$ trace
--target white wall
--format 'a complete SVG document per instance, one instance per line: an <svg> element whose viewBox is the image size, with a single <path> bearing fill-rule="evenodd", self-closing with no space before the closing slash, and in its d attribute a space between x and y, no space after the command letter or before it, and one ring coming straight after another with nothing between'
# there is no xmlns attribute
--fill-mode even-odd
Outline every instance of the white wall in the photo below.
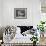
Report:
<svg viewBox="0 0 46 46"><path fill-rule="evenodd" d="M0 27L2 23L1 19L2 21L2 0L0 0Z"/></svg>
<svg viewBox="0 0 46 46"><path fill-rule="evenodd" d="M40 0L3 0L3 15L1 16L3 16L2 20L2 24L3 26L8 25L32 25L36 26L40 19ZM14 8L27 8L27 19L14 19Z"/></svg>
<svg viewBox="0 0 46 46"><path fill-rule="evenodd" d="M32 12L33 18L32 16L33 20L33 25L34 27L37 26L37 23L38 25L41 19L41 14L40 16L41 12L40 14L41 6L41 4L40 0L33 0L32 5Z"/></svg>

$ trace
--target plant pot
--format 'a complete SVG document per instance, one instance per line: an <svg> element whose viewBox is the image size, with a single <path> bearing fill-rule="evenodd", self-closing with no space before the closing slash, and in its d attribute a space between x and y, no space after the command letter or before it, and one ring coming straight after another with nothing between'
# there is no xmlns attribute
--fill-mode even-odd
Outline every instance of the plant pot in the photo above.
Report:
<svg viewBox="0 0 46 46"><path fill-rule="evenodd" d="M36 46L36 41L33 41L33 46Z"/></svg>

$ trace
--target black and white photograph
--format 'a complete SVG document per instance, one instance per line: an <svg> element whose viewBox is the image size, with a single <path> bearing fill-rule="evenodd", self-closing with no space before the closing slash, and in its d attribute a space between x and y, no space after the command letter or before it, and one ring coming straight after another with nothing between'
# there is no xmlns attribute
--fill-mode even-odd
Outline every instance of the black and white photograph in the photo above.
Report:
<svg viewBox="0 0 46 46"><path fill-rule="evenodd" d="M27 17L27 8L14 8L14 18L17 19L26 19Z"/></svg>

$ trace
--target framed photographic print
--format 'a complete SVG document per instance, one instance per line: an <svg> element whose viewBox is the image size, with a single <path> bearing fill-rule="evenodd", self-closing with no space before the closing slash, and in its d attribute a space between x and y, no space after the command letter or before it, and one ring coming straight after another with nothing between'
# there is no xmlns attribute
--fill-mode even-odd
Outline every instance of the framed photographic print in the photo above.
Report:
<svg viewBox="0 0 46 46"><path fill-rule="evenodd" d="M27 17L27 8L14 8L14 18L17 19L26 19Z"/></svg>

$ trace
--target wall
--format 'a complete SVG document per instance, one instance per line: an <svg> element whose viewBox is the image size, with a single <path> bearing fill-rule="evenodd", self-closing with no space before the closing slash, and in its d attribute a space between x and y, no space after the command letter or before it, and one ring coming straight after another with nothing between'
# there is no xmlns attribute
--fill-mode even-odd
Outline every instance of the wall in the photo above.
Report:
<svg viewBox="0 0 46 46"><path fill-rule="evenodd" d="M41 8L41 4L40 0L33 0L32 5L32 12L33 18L32 16L33 20L33 26L36 27L37 25L37 23L38 25L41 19L41 11L40 13Z"/></svg>
<svg viewBox="0 0 46 46"><path fill-rule="evenodd" d="M2 23L2 0L0 0L0 27Z"/></svg>
<svg viewBox="0 0 46 46"><path fill-rule="evenodd" d="M2 20L2 24L3 26L8 25L31 25L36 26L38 23L40 19L40 0L3 0L3 13L2 17L3 15ZM27 19L14 19L14 8L27 8Z"/></svg>

